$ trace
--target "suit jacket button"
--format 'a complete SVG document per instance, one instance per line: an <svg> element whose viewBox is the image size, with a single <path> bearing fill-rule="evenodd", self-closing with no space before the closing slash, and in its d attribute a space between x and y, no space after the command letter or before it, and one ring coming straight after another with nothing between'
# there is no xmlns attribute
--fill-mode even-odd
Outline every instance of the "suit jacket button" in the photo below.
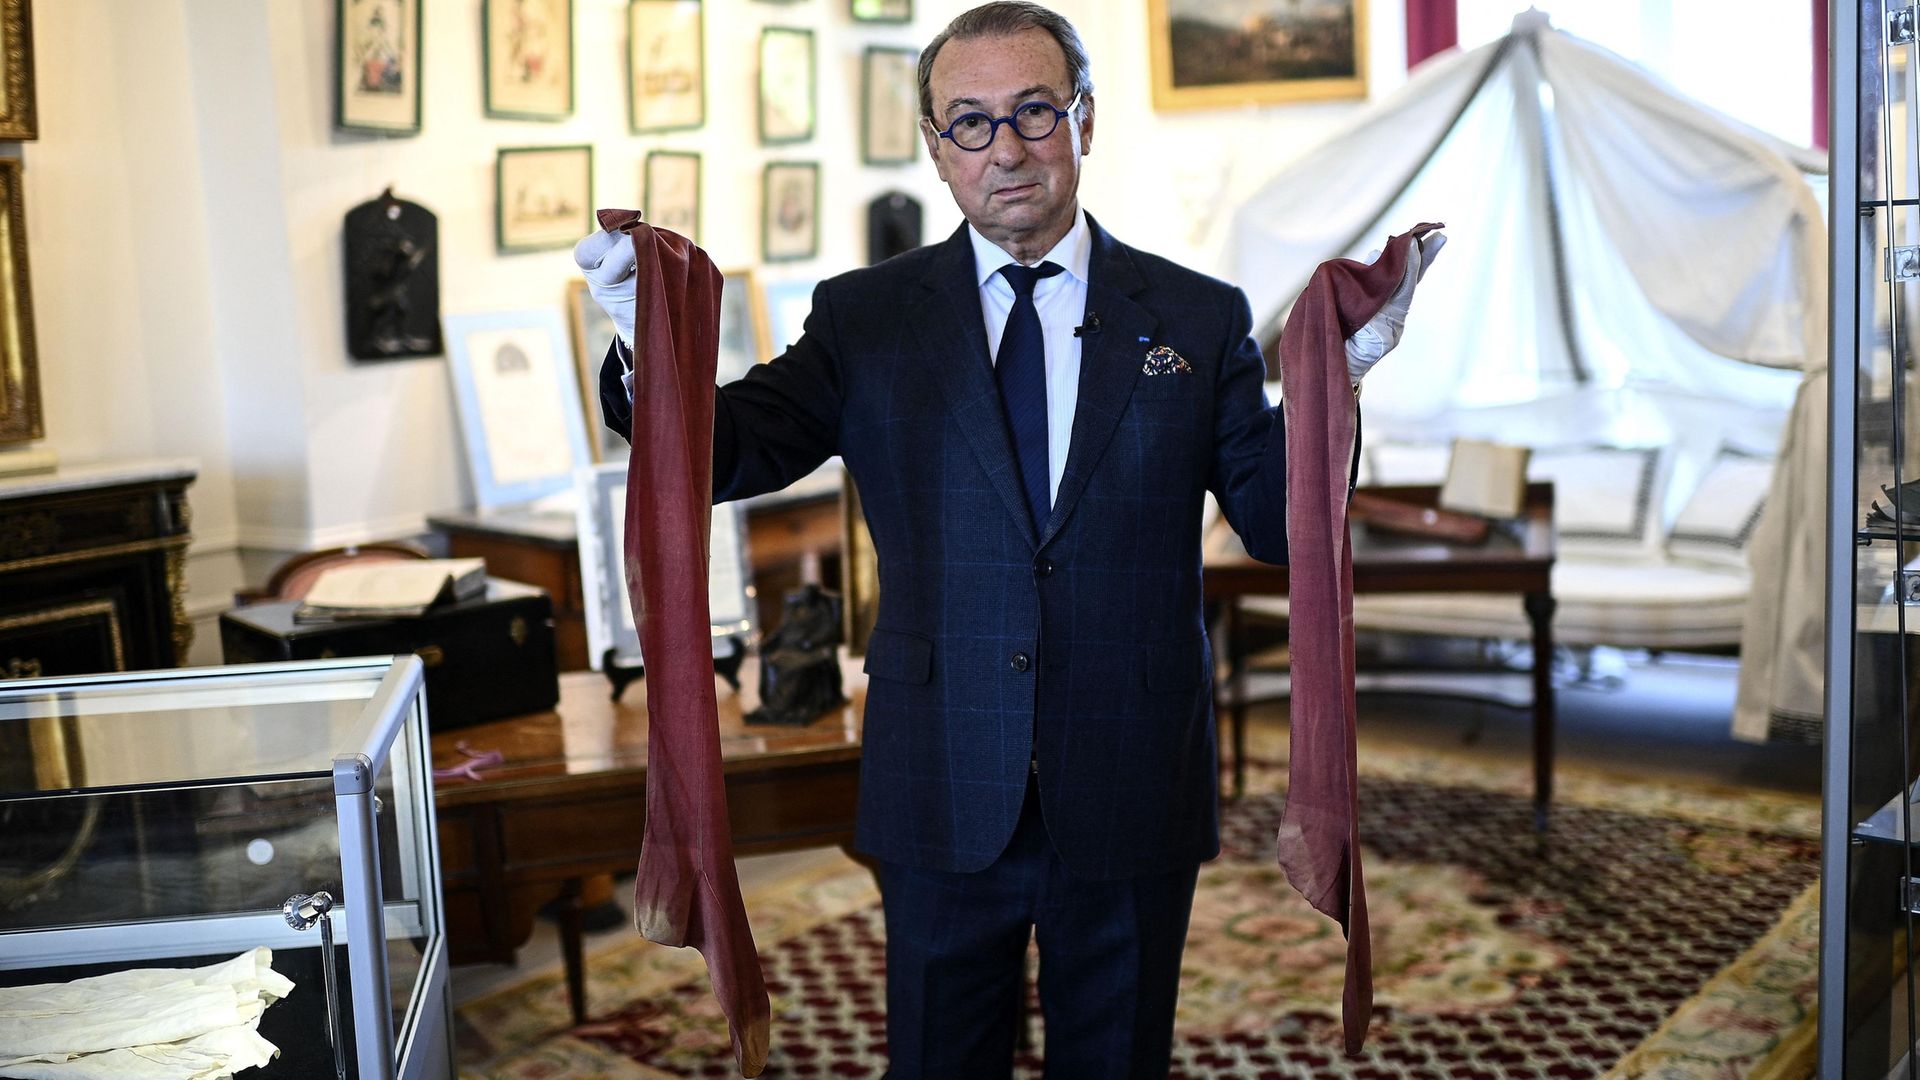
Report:
<svg viewBox="0 0 1920 1080"><path fill-rule="evenodd" d="M1037 577L1044 578L1048 577L1052 574L1054 569L1053 564L1048 560L1042 559L1035 563L1034 571Z"/></svg>
<svg viewBox="0 0 1920 1080"><path fill-rule="evenodd" d="M1029 656L1025 652L1014 653L1011 659L1011 666L1014 671L1023 673L1029 670L1031 663Z"/></svg>

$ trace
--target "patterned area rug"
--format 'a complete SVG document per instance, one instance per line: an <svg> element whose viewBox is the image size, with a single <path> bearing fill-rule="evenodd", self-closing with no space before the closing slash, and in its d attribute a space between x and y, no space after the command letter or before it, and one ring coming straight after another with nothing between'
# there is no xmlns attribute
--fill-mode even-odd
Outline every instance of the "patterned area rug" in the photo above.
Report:
<svg viewBox="0 0 1920 1080"><path fill-rule="evenodd" d="M1817 804L1810 800L1646 785L1565 769L1549 837L1532 834L1525 770L1373 745L1363 749L1362 806L1375 960L1377 1012L1364 1054L1351 1060L1339 1052L1338 1008L1344 947L1336 926L1304 905L1271 864L1272 831L1284 799L1283 737L1257 739L1248 797L1225 808L1223 857L1203 867L1183 971L1174 1077L1420 1078L1625 1077L1795 1079L1812 1075L1809 1031L1817 962ZM593 1020L570 1028L558 975L550 973L461 1009L455 1022L463 1078L687 1078L735 1076L723 1023L694 954L637 941L596 952L589 960ZM871 877L851 864L820 869L749 898L776 1011L768 1077L879 1077L885 1065L883 929ZM1022 1058L1016 1076L1038 1080L1044 1040L1036 1025L1036 1051Z"/></svg>

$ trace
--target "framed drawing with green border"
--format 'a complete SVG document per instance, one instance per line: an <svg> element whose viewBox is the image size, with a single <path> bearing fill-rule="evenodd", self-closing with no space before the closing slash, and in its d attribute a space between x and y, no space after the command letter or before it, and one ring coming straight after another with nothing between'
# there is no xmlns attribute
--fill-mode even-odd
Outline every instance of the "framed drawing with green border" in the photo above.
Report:
<svg viewBox="0 0 1920 1080"><path fill-rule="evenodd" d="M819 165L811 162L776 162L766 165L763 176L763 259L768 262L795 261L813 258L818 254Z"/></svg>
<svg viewBox="0 0 1920 1080"><path fill-rule="evenodd" d="M336 0L335 119L340 129L385 134L413 134L421 131L421 0Z"/></svg>
<svg viewBox="0 0 1920 1080"><path fill-rule="evenodd" d="M912 0L851 0L851 17L857 22L894 23L906 23L911 21L913 16Z"/></svg>
<svg viewBox="0 0 1920 1080"><path fill-rule="evenodd" d="M643 217L651 224L680 234L697 243L699 239L701 179L701 158L698 153L679 151L650 151L645 158L644 173Z"/></svg>
<svg viewBox="0 0 1920 1080"><path fill-rule="evenodd" d="M631 0L628 8L629 56L628 64L630 125L635 134L699 128L705 121L703 4L698 0Z"/></svg>
<svg viewBox="0 0 1920 1080"><path fill-rule="evenodd" d="M568 248L596 228L593 216L593 148L589 145L503 148L498 151L496 170L496 235L498 251L506 253Z"/></svg>
<svg viewBox="0 0 1920 1080"><path fill-rule="evenodd" d="M486 116L498 118L561 121L574 112L574 61L573 0L484 0L482 19L484 96Z"/></svg>
<svg viewBox="0 0 1920 1080"><path fill-rule="evenodd" d="M918 53L911 49L869 45L863 56L862 73L861 144L863 161L870 165L904 164L914 161L919 137L919 113L917 71Z"/></svg>
<svg viewBox="0 0 1920 1080"><path fill-rule="evenodd" d="M764 27L759 44L759 133L762 144L792 143L812 139L815 129L815 60L814 37L812 30L786 27Z"/></svg>

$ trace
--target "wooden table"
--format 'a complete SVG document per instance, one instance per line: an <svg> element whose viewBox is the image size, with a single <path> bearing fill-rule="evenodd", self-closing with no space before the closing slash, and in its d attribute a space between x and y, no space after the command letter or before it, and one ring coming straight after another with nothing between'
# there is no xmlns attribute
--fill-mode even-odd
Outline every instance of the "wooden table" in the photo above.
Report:
<svg viewBox="0 0 1920 1080"><path fill-rule="evenodd" d="M645 822L647 716L643 683L630 686L620 703L611 702L605 677L584 671L562 676L558 709L434 734L431 741L436 770L458 766L471 759L460 747L503 753L503 764L475 769L478 779L456 776L436 780L435 797L450 951L453 962L513 962L515 950L529 938L537 909L558 897L571 899L560 923L569 997L576 1021L584 1019L584 978L578 898L582 882L593 876L635 869ZM757 704L758 660L749 660L737 696L720 682L719 720L728 805L736 855L851 844L856 803L865 679L856 660L843 663L843 685L851 702L805 727L745 724L741 713Z"/></svg>
<svg viewBox="0 0 1920 1080"><path fill-rule="evenodd" d="M1358 524L1352 530L1354 593L1519 593L1531 626L1533 657L1533 735L1536 827L1544 829L1552 796L1555 711L1551 675L1553 651L1551 621L1555 606L1551 590L1551 572L1555 557L1552 484L1529 484L1522 516L1508 531L1497 527L1484 543L1469 546L1384 534ZM1225 603L1230 671L1229 709L1233 760L1233 788L1236 795L1244 791L1246 707L1246 636L1239 600L1248 595L1286 595L1289 589L1288 567L1260 563L1241 554L1218 554L1210 548L1204 564L1206 596ZM1370 493L1421 506L1436 506L1439 488L1425 485L1367 488Z"/></svg>

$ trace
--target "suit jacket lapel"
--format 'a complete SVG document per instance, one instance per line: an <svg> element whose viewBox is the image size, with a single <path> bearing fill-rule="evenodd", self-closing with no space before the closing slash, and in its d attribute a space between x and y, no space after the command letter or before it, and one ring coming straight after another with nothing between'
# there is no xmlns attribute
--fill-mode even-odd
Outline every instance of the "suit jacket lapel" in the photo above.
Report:
<svg viewBox="0 0 1920 1080"><path fill-rule="evenodd" d="M909 322L957 421L978 460L1029 544L1036 548L1035 531L1004 416L987 343L971 244L964 224L939 248L923 281L921 298L908 313Z"/></svg>
<svg viewBox="0 0 1920 1080"><path fill-rule="evenodd" d="M1039 537L1042 546L1059 532L1080 497L1112 437L1142 369L1142 358L1158 325L1157 317L1131 298L1146 287L1128 251L1088 217L1094 245L1089 270L1087 313L1098 315L1100 332L1083 337L1079 389L1067 460L1050 519Z"/></svg>

